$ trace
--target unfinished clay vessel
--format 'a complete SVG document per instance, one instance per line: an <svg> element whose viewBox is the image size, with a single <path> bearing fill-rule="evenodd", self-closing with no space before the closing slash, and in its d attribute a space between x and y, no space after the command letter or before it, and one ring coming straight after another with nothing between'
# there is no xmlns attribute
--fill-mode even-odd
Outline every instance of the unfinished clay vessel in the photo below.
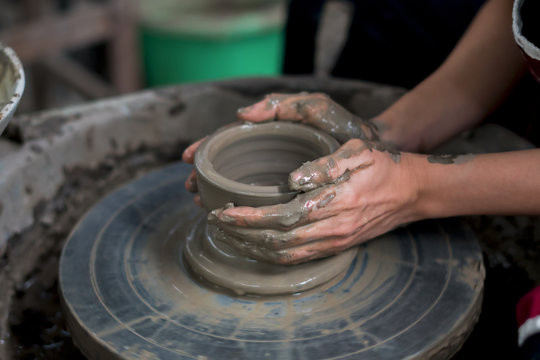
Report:
<svg viewBox="0 0 540 360"><path fill-rule="evenodd" d="M330 135L308 126L283 122L271 122L260 124L248 124L232 126L219 131L201 144L195 156L198 190L205 208L208 212L231 203L237 206L261 206L287 202L297 194L288 188L288 175L304 163L331 154L339 147L339 143ZM187 261L195 272L211 282L239 293L264 294L268 295L291 293L307 290L329 281L345 271L356 254L356 248L332 257L294 266L270 264L254 260L242 254L222 240L226 235L213 225L209 225L205 222L199 226L195 226L191 236L187 239L185 253Z"/></svg>
<svg viewBox="0 0 540 360"><path fill-rule="evenodd" d="M288 190L288 175L304 163L333 153L339 146L338 142L330 135L308 126L284 122L270 122L259 124L246 124L228 127L212 136L199 147L195 157L195 167L197 174L197 183L202 202L208 211L223 207L229 202L237 206L261 206L287 202L295 196L295 192Z"/></svg>

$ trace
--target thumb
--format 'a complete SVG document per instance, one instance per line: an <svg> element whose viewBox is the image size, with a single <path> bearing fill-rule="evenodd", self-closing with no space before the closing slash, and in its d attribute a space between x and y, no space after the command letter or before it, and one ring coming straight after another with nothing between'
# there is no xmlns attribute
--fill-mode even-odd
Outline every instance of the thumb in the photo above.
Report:
<svg viewBox="0 0 540 360"><path fill-rule="evenodd" d="M193 164L194 160L195 153L200 145L206 138L206 137L203 138L198 140L187 147L182 154L182 160L185 162L189 164Z"/></svg>
<svg viewBox="0 0 540 360"><path fill-rule="evenodd" d="M238 119L242 121L251 122L262 122L274 120L276 117L277 110L275 106L270 106L268 99L265 99L250 106L249 106L238 109L237 114Z"/></svg>

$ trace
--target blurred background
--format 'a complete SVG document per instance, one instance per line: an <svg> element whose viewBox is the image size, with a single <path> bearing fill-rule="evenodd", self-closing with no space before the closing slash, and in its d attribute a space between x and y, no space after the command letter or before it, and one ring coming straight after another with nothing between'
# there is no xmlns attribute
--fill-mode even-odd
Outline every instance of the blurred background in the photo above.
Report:
<svg viewBox="0 0 540 360"><path fill-rule="evenodd" d="M0 42L13 48L22 61L27 78L24 95L17 110L18 114L65 106L165 85L226 79L230 78L308 74L319 77L329 76L364 80L411 88L437 68L457 42L484 0L421 1L331 0L0 0ZM507 100L490 118L536 144L540 143L537 106L532 106L540 91L540 86L526 75ZM522 114L523 122L510 121L517 112Z"/></svg>
<svg viewBox="0 0 540 360"><path fill-rule="evenodd" d="M163 85L250 76L275 76L281 74L282 69L286 0L26 0L0 0L0 42L12 47L22 61L27 77L27 86L17 113L22 113L68 105Z"/></svg>

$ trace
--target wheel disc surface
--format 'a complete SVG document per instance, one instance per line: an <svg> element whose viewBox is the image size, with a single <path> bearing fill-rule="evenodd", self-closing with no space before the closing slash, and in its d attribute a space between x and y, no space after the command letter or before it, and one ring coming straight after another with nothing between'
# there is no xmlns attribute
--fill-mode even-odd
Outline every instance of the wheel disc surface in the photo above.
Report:
<svg viewBox="0 0 540 360"><path fill-rule="evenodd" d="M471 232L458 220L419 222L396 230L358 247L358 253L346 272L329 283L303 293L284 296L236 296L197 279L186 266L182 253L184 243L205 215L195 204L183 184L192 167L179 163L153 172L120 188L96 204L78 224L65 245L60 264L60 290L63 308L74 340L88 358L141 359L319 359L342 358L398 359L448 358L459 349L472 329L479 315L483 286L484 270L480 248Z"/></svg>

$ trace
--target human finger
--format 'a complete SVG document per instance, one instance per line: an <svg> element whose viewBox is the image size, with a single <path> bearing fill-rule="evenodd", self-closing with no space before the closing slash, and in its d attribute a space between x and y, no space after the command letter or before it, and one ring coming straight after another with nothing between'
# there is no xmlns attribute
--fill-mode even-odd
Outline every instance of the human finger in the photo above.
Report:
<svg viewBox="0 0 540 360"><path fill-rule="evenodd" d="M280 263L285 264L296 264L337 254L346 250L354 246L371 240L397 227L389 218L382 214L371 218L361 217L361 224L358 224L357 228L346 234L323 238L317 241L308 242L299 246L278 250ZM273 257L277 257L274 253Z"/></svg>
<svg viewBox="0 0 540 360"><path fill-rule="evenodd" d="M351 172L372 166L374 162L369 155L370 147L369 143L358 139L352 139L347 142L334 153L325 157L306 163L289 175L289 187L293 190L306 192L329 184L338 182L345 179Z"/></svg>
<svg viewBox="0 0 540 360"><path fill-rule="evenodd" d="M335 189L330 188L321 188L308 193L298 195L287 203L260 207L255 208L251 207L235 207L224 209L214 210L213 213L217 221L227 224L239 226L263 229L290 229L331 215L314 211L328 205L335 198L336 194Z"/></svg>
<svg viewBox="0 0 540 360"><path fill-rule="evenodd" d="M268 262L286 265L292 265L330 256L341 252L355 245L356 241L355 236L348 236L344 237L338 237L312 242L291 248L274 250L255 246L250 243L234 239L229 244L245 255L251 258L263 261Z"/></svg>
<svg viewBox="0 0 540 360"><path fill-rule="evenodd" d="M187 147L182 154L182 159L184 162L189 164L193 164L194 160L195 153L198 148L202 142L207 138L205 137L203 138L198 140Z"/></svg>
<svg viewBox="0 0 540 360"><path fill-rule="evenodd" d="M185 182L185 188L190 192L195 193L198 191L197 182L197 177L196 172L192 169Z"/></svg>
<svg viewBox="0 0 540 360"><path fill-rule="evenodd" d="M343 143L352 138L358 138L364 140L378 140L378 133L376 125L370 121L363 120L335 102L327 95L323 93L302 93L291 95L272 94L267 97L267 107L275 109L274 116L275 120L299 121L310 125L328 133L334 136L339 142Z"/></svg>
<svg viewBox="0 0 540 360"><path fill-rule="evenodd" d="M365 242L390 230L395 227L383 215L373 216L367 215L357 216L356 212L352 212L349 216L336 216L304 226L295 230L290 242L284 242L279 246L273 246L279 243L272 242L273 233L266 231L268 241L258 243L249 237L250 233L244 233L245 236L235 237L237 234L228 237L228 243L239 250L244 255L260 260L283 264L295 264L336 254L358 244Z"/></svg>
<svg viewBox="0 0 540 360"><path fill-rule="evenodd" d="M357 240L355 236L347 236L345 237L337 237L330 239L325 239L320 241L308 243L304 245L284 250L279 251L279 255L277 258L280 264L284 264L293 265L338 254L348 249L357 244Z"/></svg>
<svg viewBox="0 0 540 360"><path fill-rule="evenodd" d="M294 247L316 241L338 237L350 236L358 232L368 220L360 219L362 223L358 225L358 220L352 218L348 214L342 215L338 216L334 216L299 227L288 230L264 229L258 229L235 226L222 223L218 225L223 235L223 241L228 242L233 239L262 248L273 250L280 250Z"/></svg>
<svg viewBox="0 0 540 360"><path fill-rule="evenodd" d="M268 97L265 97L264 99L252 105L238 109L237 114L238 119L242 121L253 122L260 122L271 121L275 119L277 110L275 106L271 103Z"/></svg>
<svg viewBox="0 0 540 360"><path fill-rule="evenodd" d="M197 194L195 195L193 200L196 205L202 208L203 206L203 204L199 194Z"/></svg>
<svg viewBox="0 0 540 360"><path fill-rule="evenodd" d="M293 121L299 121L310 122L307 118L309 114L303 111L304 106L309 103L308 99L314 99L321 96L318 94L311 94L303 92L296 94L279 94L275 93L267 95L264 99L250 106L242 108L238 110L238 119L250 122L258 122L278 120Z"/></svg>

